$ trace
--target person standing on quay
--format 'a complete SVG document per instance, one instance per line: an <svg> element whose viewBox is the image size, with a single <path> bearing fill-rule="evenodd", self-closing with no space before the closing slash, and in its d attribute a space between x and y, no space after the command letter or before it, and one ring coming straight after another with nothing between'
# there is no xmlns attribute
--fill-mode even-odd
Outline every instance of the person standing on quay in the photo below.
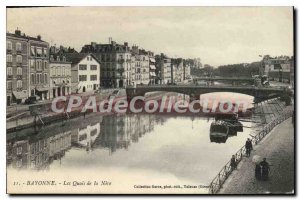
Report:
<svg viewBox="0 0 300 200"><path fill-rule="evenodd" d="M261 176L262 180L266 180L268 179L268 175L270 170L269 164L266 160L266 159L265 157L261 163L260 162L261 170Z"/></svg>
<svg viewBox="0 0 300 200"><path fill-rule="evenodd" d="M237 165L236 160L234 155L233 154L230 162L231 169L233 170L237 168Z"/></svg>
<svg viewBox="0 0 300 200"><path fill-rule="evenodd" d="M253 149L252 144L252 140L251 142L250 138L248 138L245 145L246 151L246 156L249 157L250 157L251 150Z"/></svg>

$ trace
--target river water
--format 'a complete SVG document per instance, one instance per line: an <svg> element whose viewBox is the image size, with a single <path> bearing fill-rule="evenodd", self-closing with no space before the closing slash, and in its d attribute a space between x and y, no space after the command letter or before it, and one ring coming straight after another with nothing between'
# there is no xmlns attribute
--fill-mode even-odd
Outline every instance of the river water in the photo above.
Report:
<svg viewBox="0 0 300 200"><path fill-rule="evenodd" d="M63 181L72 179L77 180L89 179L96 180L106 180L116 187L104 188L95 191L87 189L82 192L96 193L102 192L123 193L133 193L140 192L149 193L157 191L156 189L135 189L147 185L194 185L203 187L188 192L205 193L210 182L229 159L244 143L253 129L251 122L243 122L243 131L231 136L223 143L211 142L209 131L213 118L174 116L139 114L116 115L100 116L96 114L90 114L85 118L73 119L66 123L58 123L50 125L36 131L29 129L7 135L7 148L8 184L20 178L32 181L35 177L59 180L57 185L63 185ZM225 94L209 94L209 98L237 98L248 99L250 103L254 98L244 95L236 96ZM74 192L73 188L69 190L64 185L54 190L64 192ZM158 190L162 193L177 192L179 190ZM43 191L47 191L50 189L45 187ZM26 191L37 192L34 190L30 190Z"/></svg>

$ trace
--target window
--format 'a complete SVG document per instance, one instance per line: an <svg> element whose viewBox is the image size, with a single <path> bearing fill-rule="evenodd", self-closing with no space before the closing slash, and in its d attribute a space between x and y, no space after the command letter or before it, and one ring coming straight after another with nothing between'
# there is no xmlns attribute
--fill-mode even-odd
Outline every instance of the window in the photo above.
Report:
<svg viewBox="0 0 300 200"><path fill-rule="evenodd" d="M89 61L89 56L87 56L87 60Z"/></svg>
<svg viewBox="0 0 300 200"><path fill-rule="evenodd" d="M36 61L36 67L38 71L40 68L40 62L38 61Z"/></svg>
<svg viewBox="0 0 300 200"><path fill-rule="evenodd" d="M97 75L90 75L90 80L93 81L97 80Z"/></svg>
<svg viewBox="0 0 300 200"><path fill-rule="evenodd" d="M7 55L7 59L6 57L7 61L8 62L12 62L12 55Z"/></svg>
<svg viewBox="0 0 300 200"><path fill-rule="evenodd" d="M7 75L11 75L10 76L13 74L12 71L12 67L7 67Z"/></svg>
<svg viewBox="0 0 300 200"><path fill-rule="evenodd" d="M23 147L19 146L17 148L17 154L22 154L22 148Z"/></svg>
<svg viewBox="0 0 300 200"><path fill-rule="evenodd" d="M39 74L40 83L44 83L44 76L43 78L42 74Z"/></svg>
<svg viewBox="0 0 300 200"><path fill-rule="evenodd" d="M35 75L33 74L31 74L31 82L30 80L31 84L35 84Z"/></svg>
<svg viewBox="0 0 300 200"><path fill-rule="evenodd" d="M9 41L7 43L7 50L12 50L12 43L13 42Z"/></svg>
<svg viewBox="0 0 300 200"><path fill-rule="evenodd" d="M97 65L90 65L90 70L97 70Z"/></svg>
<svg viewBox="0 0 300 200"><path fill-rule="evenodd" d="M44 77L44 83L47 84L48 82L48 76L45 72Z"/></svg>
<svg viewBox="0 0 300 200"><path fill-rule="evenodd" d="M44 57L47 57L47 48L43 48L43 53Z"/></svg>
<svg viewBox="0 0 300 200"><path fill-rule="evenodd" d="M90 61L92 61L92 55L90 58Z"/></svg>
<svg viewBox="0 0 300 200"><path fill-rule="evenodd" d="M35 61L34 60L30 60L30 65L33 69L35 66Z"/></svg>
<svg viewBox="0 0 300 200"><path fill-rule="evenodd" d="M87 65L79 65L79 70L87 70Z"/></svg>
<svg viewBox="0 0 300 200"><path fill-rule="evenodd" d="M36 74L36 84L39 84L40 83L40 79L39 74Z"/></svg>
<svg viewBox="0 0 300 200"><path fill-rule="evenodd" d="M22 88L22 80L18 80L17 83L17 88L20 89Z"/></svg>
<svg viewBox="0 0 300 200"><path fill-rule="evenodd" d="M65 76L65 67L63 65L62 70L62 76Z"/></svg>
<svg viewBox="0 0 300 200"><path fill-rule="evenodd" d="M21 43L16 43L16 51L21 51L22 49Z"/></svg>
<svg viewBox="0 0 300 200"><path fill-rule="evenodd" d="M79 75L79 81L87 81L87 75Z"/></svg>
<svg viewBox="0 0 300 200"><path fill-rule="evenodd" d="M48 64L47 61L44 61L44 69L47 69L48 68Z"/></svg>
<svg viewBox="0 0 300 200"><path fill-rule="evenodd" d="M36 55L35 52L35 47L33 46L31 46L31 56L35 56Z"/></svg>
<svg viewBox="0 0 300 200"><path fill-rule="evenodd" d="M22 56L21 55L17 55L16 59L17 61L17 63L22 63Z"/></svg>
<svg viewBox="0 0 300 200"><path fill-rule="evenodd" d="M22 75L22 69L23 68L19 67L17 69L17 75Z"/></svg>
<svg viewBox="0 0 300 200"><path fill-rule="evenodd" d="M12 89L12 82L11 81L7 81L7 89L10 90Z"/></svg>
<svg viewBox="0 0 300 200"><path fill-rule="evenodd" d="M282 69L281 65L279 64L274 64L274 70L278 70Z"/></svg>
<svg viewBox="0 0 300 200"><path fill-rule="evenodd" d="M39 57L43 56L42 55L42 48L38 47L36 49L36 55Z"/></svg>
<svg viewBox="0 0 300 200"><path fill-rule="evenodd" d="M57 76L61 76L61 68L59 67L57 67Z"/></svg>

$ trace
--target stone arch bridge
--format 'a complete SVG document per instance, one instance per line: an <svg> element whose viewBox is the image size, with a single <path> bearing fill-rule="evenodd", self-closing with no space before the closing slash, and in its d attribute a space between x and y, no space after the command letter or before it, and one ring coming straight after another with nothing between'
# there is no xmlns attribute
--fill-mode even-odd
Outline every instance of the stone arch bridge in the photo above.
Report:
<svg viewBox="0 0 300 200"><path fill-rule="evenodd" d="M217 92L228 92L244 94L248 95L253 96L256 102L258 102L276 97L279 97L285 95L291 95L291 91L286 87L282 88L269 87L239 86L206 86L184 85L157 85L153 86L145 86L127 87L126 90L127 97L129 100L137 96L143 96L149 92L161 91L168 92L174 92L188 95L193 97L198 100L202 94Z"/></svg>

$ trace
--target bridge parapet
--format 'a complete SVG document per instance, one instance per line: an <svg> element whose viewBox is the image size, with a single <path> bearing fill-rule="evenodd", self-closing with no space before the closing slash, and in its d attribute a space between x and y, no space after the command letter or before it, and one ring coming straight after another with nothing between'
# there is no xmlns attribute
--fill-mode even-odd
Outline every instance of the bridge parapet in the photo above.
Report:
<svg viewBox="0 0 300 200"><path fill-rule="evenodd" d="M290 91L286 88L277 88L271 87L267 88L265 87L243 86L207 86L185 85L158 85L156 86L142 86L130 87L126 88L126 92L129 99L131 99L136 96L144 96L146 93L158 91L173 92L190 95L197 97L203 94L217 92L226 92L239 93L249 95L254 97L257 99L265 100L271 98L281 96L285 94L289 95Z"/></svg>

